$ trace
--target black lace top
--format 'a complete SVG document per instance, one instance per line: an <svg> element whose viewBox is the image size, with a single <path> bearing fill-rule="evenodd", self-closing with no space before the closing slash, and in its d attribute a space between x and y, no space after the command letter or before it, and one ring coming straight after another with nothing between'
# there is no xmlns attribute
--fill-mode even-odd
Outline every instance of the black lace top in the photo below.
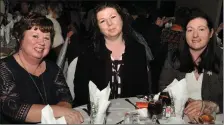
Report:
<svg viewBox="0 0 224 125"><path fill-rule="evenodd" d="M56 64L49 61L45 61L46 63L46 68L45 72L38 77L33 75L29 76L29 75L16 61L12 55L7 58L0 60L0 107L0 112L1 114L0 123L24 123L27 115L30 109L33 104L44 104L42 97L41 99L41 94L47 96L43 98L46 98L48 104L52 105L56 104L61 101L66 101L70 103L72 102L72 98L64 77L62 72ZM39 93L31 78L32 77L36 83L41 93ZM44 92L44 86L46 91L46 94Z"/></svg>

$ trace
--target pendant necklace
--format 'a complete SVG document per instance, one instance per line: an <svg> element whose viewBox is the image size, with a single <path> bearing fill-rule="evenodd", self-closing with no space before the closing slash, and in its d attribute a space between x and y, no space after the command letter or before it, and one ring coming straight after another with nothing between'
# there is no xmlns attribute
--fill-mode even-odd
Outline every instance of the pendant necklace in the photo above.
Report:
<svg viewBox="0 0 224 125"><path fill-rule="evenodd" d="M30 78L32 81L32 82L35 86L40 96L41 97L44 104L48 104L46 91L45 86L44 80L43 79L43 75L41 76L41 80L43 85L44 97L42 94L35 81L31 75L26 68L23 62L20 57L19 52L18 54L19 58L24 68L28 74ZM35 70L34 73L36 72L36 71L40 65L40 63Z"/></svg>

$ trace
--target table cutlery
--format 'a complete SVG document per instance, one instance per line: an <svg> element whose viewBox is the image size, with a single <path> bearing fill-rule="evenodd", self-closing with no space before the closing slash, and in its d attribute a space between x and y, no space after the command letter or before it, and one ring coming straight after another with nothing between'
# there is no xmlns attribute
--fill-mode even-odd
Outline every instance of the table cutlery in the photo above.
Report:
<svg viewBox="0 0 224 125"><path fill-rule="evenodd" d="M90 112L85 108L82 108L82 110L86 112L88 115L89 116L90 116Z"/></svg>
<svg viewBox="0 0 224 125"><path fill-rule="evenodd" d="M160 123L158 119L156 119L156 123L159 124L160 124Z"/></svg>
<svg viewBox="0 0 224 125"><path fill-rule="evenodd" d="M138 107L128 99L127 98L124 100L128 102L135 107L137 110L138 108Z"/></svg>
<svg viewBox="0 0 224 125"><path fill-rule="evenodd" d="M118 122L115 124L120 124L125 120L122 120Z"/></svg>

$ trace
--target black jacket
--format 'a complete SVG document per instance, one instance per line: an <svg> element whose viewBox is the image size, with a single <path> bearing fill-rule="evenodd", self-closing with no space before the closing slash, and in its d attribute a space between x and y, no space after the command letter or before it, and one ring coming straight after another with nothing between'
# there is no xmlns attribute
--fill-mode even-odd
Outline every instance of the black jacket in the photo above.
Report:
<svg viewBox="0 0 224 125"><path fill-rule="evenodd" d="M212 101L218 104L220 109L220 112L223 112L223 50L218 47L217 46L216 52L218 53L219 57L221 60L220 65L220 69L219 74L212 72L212 74L208 73L211 71L205 70L204 71L202 83L202 89L201 93L202 97L202 100L207 100ZM178 80L185 78L186 72L181 72L175 67L173 63L169 57L173 57L172 56L173 53L169 53L167 60L166 60L162 71L160 77L159 83L159 87L160 91L161 91L176 78Z"/></svg>
<svg viewBox="0 0 224 125"><path fill-rule="evenodd" d="M85 53L80 56L79 57L77 64L76 71L74 79L74 88L75 96L74 105L77 106L81 105L86 104L89 102L89 94L88 85L89 81L93 81L97 86L100 90L104 89L108 84L111 79L112 67L110 56L111 52L106 48L105 43L101 45L100 46L99 54L92 51L94 50L90 48ZM132 39L127 39L129 40L124 40L126 41L126 45L125 52L122 57L124 64L124 65L121 72L121 80L123 80L121 97L130 97L142 94L148 94L149 92L149 88L147 72L147 66L146 55L144 46L140 44Z"/></svg>

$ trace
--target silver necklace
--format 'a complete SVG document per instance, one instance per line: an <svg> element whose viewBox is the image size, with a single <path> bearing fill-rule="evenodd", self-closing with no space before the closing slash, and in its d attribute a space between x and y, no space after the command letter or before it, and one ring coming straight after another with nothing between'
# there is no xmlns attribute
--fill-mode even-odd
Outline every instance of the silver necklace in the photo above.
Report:
<svg viewBox="0 0 224 125"><path fill-rule="evenodd" d="M43 74L41 77L42 85L43 83L44 96L42 94L35 81L31 75L26 68L23 62L20 57L19 52L18 54L19 58L24 68L33 82L33 83L38 91L39 94L42 99L44 104L48 104L46 92L45 88L45 84L43 78ZM39 64L35 70L34 73L35 73L40 64ZM45 96L45 98L43 97Z"/></svg>

